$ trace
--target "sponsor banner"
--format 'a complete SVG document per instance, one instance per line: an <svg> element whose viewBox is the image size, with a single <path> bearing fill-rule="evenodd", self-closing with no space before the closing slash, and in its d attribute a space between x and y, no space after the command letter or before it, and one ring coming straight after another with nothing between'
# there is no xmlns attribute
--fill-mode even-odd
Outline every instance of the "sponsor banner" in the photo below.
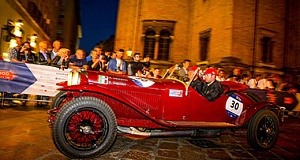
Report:
<svg viewBox="0 0 300 160"><path fill-rule="evenodd" d="M0 61L0 92L7 92L25 94L29 94L49 96L54 96L58 93L57 89L60 87L55 84L63 81L67 81L68 75L70 69L65 70L61 70L58 68L50 66L31 64L23 63L19 63Z"/></svg>

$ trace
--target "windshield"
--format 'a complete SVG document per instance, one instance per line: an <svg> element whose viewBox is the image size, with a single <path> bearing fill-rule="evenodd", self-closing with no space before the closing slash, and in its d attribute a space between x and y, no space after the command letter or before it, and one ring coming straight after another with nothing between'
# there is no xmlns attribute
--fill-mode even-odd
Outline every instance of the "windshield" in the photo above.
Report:
<svg viewBox="0 0 300 160"><path fill-rule="evenodd" d="M163 79L170 79L177 80L187 85L188 87L189 85L196 75L199 73L200 69L199 67L195 70L190 70L186 71L189 73L183 75L179 72L182 70L182 67L177 64L174 65L166 70L165 75L164 73Z"/></svg>

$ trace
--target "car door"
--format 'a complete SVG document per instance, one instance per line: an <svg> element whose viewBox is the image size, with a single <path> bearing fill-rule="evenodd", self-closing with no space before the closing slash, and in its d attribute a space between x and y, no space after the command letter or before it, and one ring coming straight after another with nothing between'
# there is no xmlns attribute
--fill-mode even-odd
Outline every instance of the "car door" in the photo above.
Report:
<svg viewBox="0 0 300 160"><path fill-rule="evenodd" d="M189 87L188 90L189 102L189 106L188 104L189 109L188 114L189 114L188 119L190 121L195 121L216 122L229 122L233 119L229 117L231 116L227 114L226 109L226 104L229 97L227 95L223 94L213 102L208 101L208 100L191 87Z"/></svg>

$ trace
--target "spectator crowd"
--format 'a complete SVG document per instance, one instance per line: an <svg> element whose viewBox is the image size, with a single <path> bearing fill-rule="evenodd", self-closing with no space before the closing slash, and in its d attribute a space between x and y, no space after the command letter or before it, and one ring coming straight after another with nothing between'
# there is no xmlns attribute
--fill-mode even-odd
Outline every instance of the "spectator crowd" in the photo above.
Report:
<svg viewBox="0 0 300 160"><path fill-rule="evenodd" d="M150 62L151 58L147 55L144 57L139 53L134 54L131 61L125 61L123 57L124 55L124 50L120 49L114 52L104 52L101 47L95 46L91 52L86 56L85 50L79 49L76 50L75 54L71 54L69 49L65 48L62 48L63 45L61 41L57 40L53 41L51 50L47 41L43 41L38 44L39 50L36 54L28 42L22 42L22 38L15 37L17 45L10 50L10 61L13 62L30 63L44 65L48 65L61 68L61 69L70 68L77 71L83 70L89 70L112 73L115 74L120 74L132 76L137 76L151 78L162 78L161 68L150 68ZM277 75L263 75L257 74L252 77L247 74L242 74L242 70L238 68L233 69L231 73L227 74L225 69L221 67L215 67L216 71L217 71L216 80L221 82L224 81L231 81L244 84L249 86L249 88L258 89L266 89L282 91L287 91L293 93L299 92L299 84L294 84L287 81L282 81L281 77ZM191 60L187 59L176 68L176 73L172 76L184 82L189 81L189 72L191 69Z"/></svg>

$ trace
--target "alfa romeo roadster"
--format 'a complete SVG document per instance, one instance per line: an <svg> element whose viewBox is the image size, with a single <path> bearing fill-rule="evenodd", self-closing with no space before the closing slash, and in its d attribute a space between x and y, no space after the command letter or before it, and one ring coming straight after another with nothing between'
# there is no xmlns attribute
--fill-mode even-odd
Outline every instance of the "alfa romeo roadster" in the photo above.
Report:
<svg viewBox="0 0 300 160"><path fill-rule="evenodd" d="M113 145L119 132L120 133L135 135L146 138L152 137L175 136L189 136L193 137L204 136L220 135L225 132L233 133L239 129L243 129L247 130L247 140L249 145L256 150L268 150L275 146L278 139L280 119L282 119L283 113L278 106L273 103L266 101L261 101L259 97L252 93L246 91L247 86L233 82L223 82L224 93L212 103L199 94L189 85L191 81L184 82L166 75L164 79L155 79L113 74L91 71L83 71L81 72L70 72L68 82L59 83L62 87L57 95L53 98L52 109L48 110L49 117L48 121L51 125L54 144L61 153L71 158L90 158L98 156L108 151ZM199 70L198 68L193 76L198 74Z"/></svg>

